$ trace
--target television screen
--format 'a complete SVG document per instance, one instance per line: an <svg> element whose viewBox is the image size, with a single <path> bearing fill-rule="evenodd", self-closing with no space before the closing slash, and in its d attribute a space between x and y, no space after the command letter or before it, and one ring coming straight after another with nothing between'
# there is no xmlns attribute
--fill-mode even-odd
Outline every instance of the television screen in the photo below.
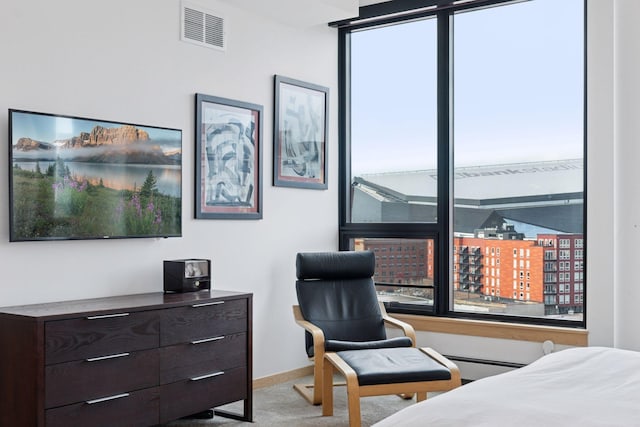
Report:
<svg viewBox="0 0 640 427"><path fill-rule="evenodd" d="M19 241L153 237L181 237L181 186L182 130L9 109L9 123L10 241Z"/></svg>

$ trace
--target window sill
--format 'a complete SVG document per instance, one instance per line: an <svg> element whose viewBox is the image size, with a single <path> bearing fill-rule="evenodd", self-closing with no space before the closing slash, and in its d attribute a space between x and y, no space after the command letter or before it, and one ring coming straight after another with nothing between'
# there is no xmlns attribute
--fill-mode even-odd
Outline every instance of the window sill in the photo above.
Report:
<svg viewBox="0 0 640 427"><path fill-rule="evenodd" d="M550 340L557 344L573 346L588 346L588 330L580 329L535 325L526 325L513 323L493 322L477 320L424 316L392 313L391 316L412 325L416 331L423 331L449 334L466 335L512 340L539 342Z"/></svg>

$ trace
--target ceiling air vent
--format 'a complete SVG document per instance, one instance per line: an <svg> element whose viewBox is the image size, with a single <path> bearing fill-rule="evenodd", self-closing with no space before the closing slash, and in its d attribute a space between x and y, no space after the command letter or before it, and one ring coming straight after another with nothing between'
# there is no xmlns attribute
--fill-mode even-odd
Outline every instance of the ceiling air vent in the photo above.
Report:
<svg viewBox="0 0 640 427"><path fill-rule="evenodd" d="M225 19L217 14L215 14L200 7L189 3L182 3L182 30L181 39L184 41L219 50L226 50L226 42Z"/></svg>

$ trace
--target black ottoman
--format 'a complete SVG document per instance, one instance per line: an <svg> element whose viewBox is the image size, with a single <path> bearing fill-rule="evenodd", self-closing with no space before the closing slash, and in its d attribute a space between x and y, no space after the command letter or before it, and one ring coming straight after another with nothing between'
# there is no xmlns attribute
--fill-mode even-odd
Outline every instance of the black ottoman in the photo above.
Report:
<svg viewBox="0 0 640 427"><path fill-rule="evenodd" d="M401 347L380 349L352 350L325 354L323 371L324 381L322 407L323 405L323 416L333 415L333 374L336 369L346 378L350 427L357 427L361 425L359 397L394 394L417 394L417 401L425 400L427 391L445 391L458 387L461 383L459 370L456 365L432 349L427 348Z"/></svg>

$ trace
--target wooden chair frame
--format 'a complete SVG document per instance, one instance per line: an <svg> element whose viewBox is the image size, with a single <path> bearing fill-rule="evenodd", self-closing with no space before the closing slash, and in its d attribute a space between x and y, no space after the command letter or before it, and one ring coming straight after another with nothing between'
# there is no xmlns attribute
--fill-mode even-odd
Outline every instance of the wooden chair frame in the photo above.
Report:
<svg viewBox="0 0 640 427"><path fill-rule="evenodd" d="M440 380L373 385L360 386L356 373L337 353L328 352L324 354L323 373L324 383L322 401L322 416L333 416L333 387L327 384L333 381L334 370L338 371L346 378L349 421L349 427L361 427L360 397L397 394L411 394L416 393L418 402L426 399L427 392L436 391L448 391L461 385L461 379L458 367L452 362L432 349L427 347L419 349L426 355L450 370L452 379L446 380Z"/></svg>
<svg viewBox="0 0 640 427"><path fill-rule="evenodd" d="M322 403L323 389L323 364L325 353L325 340L323 331L318 327L309 321L305 320L298 305L293 305L293 312L296 323L302 327L312 335L314 347L314 357L310 358L314 365L314 380L313 384L294 384L294 389L299 393L310 403L314 405L318 405ZM416 346L416 336L414 328L409 324L389 316L386 311L384 305L380 302L381 315L386 326L398 328L402 330L405 336L410 338L414 347ZM345 384L335 384L330 380L331 386Z"/></svg>

